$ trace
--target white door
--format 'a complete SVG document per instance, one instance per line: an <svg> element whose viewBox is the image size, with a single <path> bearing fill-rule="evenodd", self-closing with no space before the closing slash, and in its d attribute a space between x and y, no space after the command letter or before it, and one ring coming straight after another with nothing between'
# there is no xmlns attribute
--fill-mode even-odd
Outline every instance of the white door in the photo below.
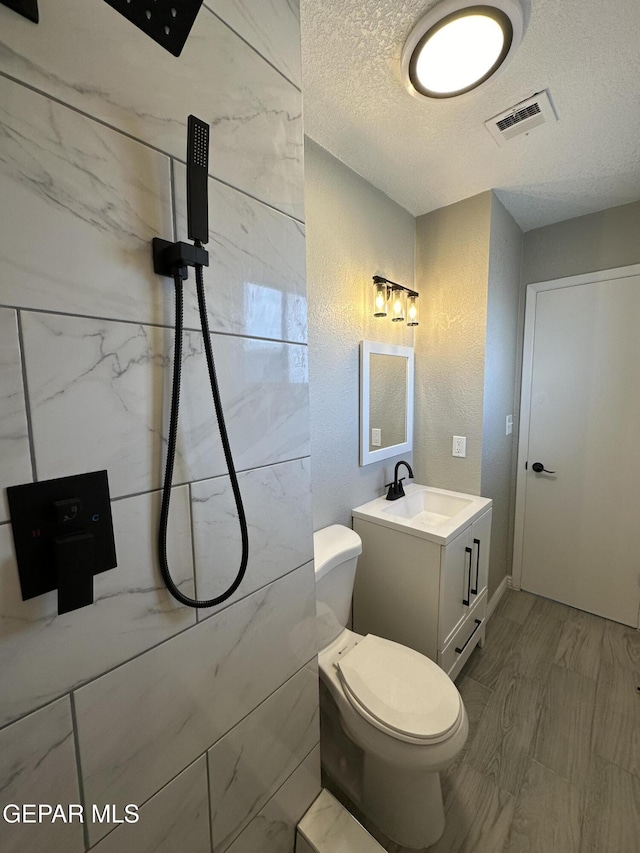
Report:
<svg viewBox="0 0 640 853"><path fill-rule="evenodd" d="M640 274L604 280L606 273L590 277L580 278L529 288L528 297L518 488L516 551L514 562L514 582L516 578L516 560L521 559L521 588L637 628L640 602ZM545 466L546 471L536 472L533 464Z"/></svg>

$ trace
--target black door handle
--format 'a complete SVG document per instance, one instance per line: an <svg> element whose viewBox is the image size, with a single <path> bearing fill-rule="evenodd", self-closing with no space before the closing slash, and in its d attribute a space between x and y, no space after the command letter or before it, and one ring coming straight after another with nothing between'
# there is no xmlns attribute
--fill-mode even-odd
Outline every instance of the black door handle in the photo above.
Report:
<svg viewBox="0 0 640 853"><path fill-rule="evenodd" d="M544 467L543 463L536 462L531 465L533 471L537 473L542 473L542 472L550 474L554 474L557 472L548 470Z"/></svg>

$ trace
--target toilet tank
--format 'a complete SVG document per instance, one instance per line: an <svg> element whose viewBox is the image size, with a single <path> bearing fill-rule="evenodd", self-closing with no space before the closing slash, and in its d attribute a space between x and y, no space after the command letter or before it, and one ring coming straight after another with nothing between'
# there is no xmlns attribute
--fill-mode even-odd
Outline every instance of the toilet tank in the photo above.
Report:
<svg viewBox="0 0 640 853"><path fill-rule="evenodd" d="M362 551L362 543L358 533L342 525L333 525L314 533L314 558L319 650L323 649L337 637L347 625L349 618L357 561Z"/></svg>

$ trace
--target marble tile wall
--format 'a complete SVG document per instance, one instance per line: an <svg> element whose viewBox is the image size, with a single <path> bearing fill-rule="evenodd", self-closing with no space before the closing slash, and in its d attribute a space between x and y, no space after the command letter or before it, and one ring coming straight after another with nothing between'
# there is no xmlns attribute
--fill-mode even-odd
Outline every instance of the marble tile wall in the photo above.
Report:
<svg viewBox="0 0 640 853"><path fill-rule="evenodd" d="M243 472L238 477L248 521L251 546L246 579L231 601L263 586L312 559L310 468L309 459L305 458ZM219 594L232 582L241 554L240 526L228 524L235 511L234 499L228 477L221 477L192 484L191 491L196 582L199 596L209 599ZM200 610L199 617L207 616L212 611Z"/></svg>
<svg viewBox="0 0 640 853"><path fill-rule="evenodd" d="M284 3L279 0L206 0L206 6L220 17L242 37L251 44L287 78L301 89L302 85L301 60L297 36L299 30L300 0L288 0Z"/></svg>
<svg viewBox="0 0 640 853"><path fill-rule="evenodd" d="M212 834L214 849L225 849L261 810L270 798L318 742L319 731L317 666L315 662L304 667L209 750L209 776L211 803Z"/></svg>
<svg viewBox="0 0 640 853"><path fill-rule="evenodd" d="M310 563L175 638L80 688L75 694L77 730L85 793L90 802L125 804L131 802L142 803L185 766L202 753L314 656L310 642L314 635L313 571ZM100 837L102 826L89 827L89 836ZM127 721L126 727L108 725L112 719Z"/></svg>
<svg viewBox="0 0 640 853"><path fill-rule="evenodd" d="M181 606L167 592L161 579L156 557L155 536L159 515L159 493L152 493L112 502L118 568L94 577L94 606L57 616L57 591L22 602L9 525L0 526L0 669L2 684L0 724L6 723L93 678L195 624L195 611ZM193 595L193 585L188 486L173 489L169 536L169 558L176 582L185 594Z"/></svg>
<svg viewBox="0 0 640 853"><path fill-rule="evenodd" d="M160 488L163 474L162 461L168 426L162 400L168 395L173 351L173 332L166 328L25 311L23 318L26 370L31 407L36 468L40 480L62 476L74 469L108 469L111 495L118 497ZM228 335L213 336L212 340L221 394L236 468L240 471L309 455L307 346ZM183 483L227 474L213 409L201 332L187 332L184 337L181 422L174 482Z"/></svg>
<svg viewBox="0 0 640 853"><path fill-rule="evenodd" d="M319 791L317 682L311 506L299 18L298 0L206 0L180 59L165 52L105 3L68 0L43 11L38 26L0 5L0 454L0 802L84 805L86 822L26 825L0 820L1 851L153 852L293 852L295 823ZM185 186L186 117L191 111L211 124L209 268L205 272L212 340L228 429L249 522L250 558L245 581L229 602L199 613L171 599L159 575L156 539L166 439L173 347L173 281L153 275L150 239L186 239ZM239 530L210 396L192 275L185 284L183 399L169 528L169 561L176 584L188 595L215 596L232 579L239 561ZM5 490L10 485L103 469L109 473L118 567L95 577L95 605L58 617L56 592L22 602ZM138 823L89 821L92 805L139 806Z"/></svg>
<svg viewBox="0 0 640 853"><path fill-rule="evenodd" d="M5 487L31 481L32 477L25 401L21 365L16 311L2 308L0 312L0 397L2 404L0 411L0 446L2 450L0 457L0 481ZM0 505L0 523L9 519L9 513L6 495L3 489Z"/></svg>
<svg viewBox="0 0 640 853"><path fill-rule="evenodd" d="M342 848L358 853L384 853L384 850L347 809L324 788L298 826L297 832L296 853L312 853L317 850L330 851Z"/></svg>
<svg viewBox="0 0 640 853"><path fill-rule="evenodd" d="M0 196L3 200L3 227L0 231L0 274L2 285L1 303L56 312L158 323L163 322L170 283L153 276L148 245L153 236L172 237L170 158L13 81L0 76L0 124L2 128L0 168ZM14 23L9 10L0 10L0 58L9 25Z"/></svg>
<svg viewBox="0 0 640 853"><path fill-rule="evenodd" d="M242 833L228 849L230 853L288 853L294 848L295 842L296 825L302 817L319 792L315 782L320 770L320 749L316 746L307 757L276 792Z"/></svg>
<svg viewBox="0 0 640 853"><path fill-rule="evenodd" d="M140 808L138 823L123 824L114 830L92 849L97 853L175 853L179 850L186 850L190 853L210 853L211 847L208 815L206 757L201 756Z"/></svg>
<svg viewBox="0 0 640 853"><path fill-rule="evenodd" d="M12 807L4 818L7 805L13 806L62 803L79 804L79 794L70 699L65 697L26 717L0 732L0 790L2 794L3 819L0 830L1 849L6 853L38 853L45 849L51 853L82 853L84 846L82 826L78 822L68 823L57 821L51 825L37 823L32 812L28 817L29 823L16 822L16 809Z"/></svg>
<svg viewBox="0 0 640 853"><path fill-rule="evenodd" d="M208 278L215 283L208 298L210 330L214 332L221 332L301 343L307 342L307 311L305 265L305 231L302 223L260 203L240 192L211 179L209 183L209 217L211 254ZM187 240L186 207L186 166L173 160L177 239ZM185 327L199 328L197 301L194 288L190 288L185 294Z"/></svg>
<svg viewBox="0 0 640 853"><path fill-rule="evenodd" d="M9 75L165 153L185 160L186 117L191 112L211 124L211 174L284 212L303 220L303 155L301 91L264 60L263 56L207 8L201 9L179 61L148 38L143 38L134 26L105 3L86 4L86 0L67 0L37 28L4 12L1 20L0 69ZM289 7L286 16L296 37L291 53L299 52L299 26L295 7L285 0L271 0L264 12L256 12L261 39L273 45L272 55L280 51L272 37L281 38L274 10ZM264 27L265 21L274 21L274 26ZM244 3L258 9L261 3ZM243 37L253 37L247 27ZM229 10L238 4L226 3Z"/></svg>

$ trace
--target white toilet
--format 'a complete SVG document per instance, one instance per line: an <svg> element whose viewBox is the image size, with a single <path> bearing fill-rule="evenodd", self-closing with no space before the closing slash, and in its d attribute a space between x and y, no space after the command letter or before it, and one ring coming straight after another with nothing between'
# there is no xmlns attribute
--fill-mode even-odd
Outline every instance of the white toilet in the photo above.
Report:
<svg viewBox="0 0 640 853"><path fill-rule="evenodd" d="M347 629L357 561L363 549L359 535L352 530L338 524L314 533L314 552L319 644L319 668L321 681L326 689L321 690L322 764L329 777L353 799L361 810L387 837L403 846L420 849L434 844L444 831L444 814L439 771L449 765L463 748L468 735L468 718L460 695L451 679L431 660L412 649L372 635L362 636Z"/></svg>

